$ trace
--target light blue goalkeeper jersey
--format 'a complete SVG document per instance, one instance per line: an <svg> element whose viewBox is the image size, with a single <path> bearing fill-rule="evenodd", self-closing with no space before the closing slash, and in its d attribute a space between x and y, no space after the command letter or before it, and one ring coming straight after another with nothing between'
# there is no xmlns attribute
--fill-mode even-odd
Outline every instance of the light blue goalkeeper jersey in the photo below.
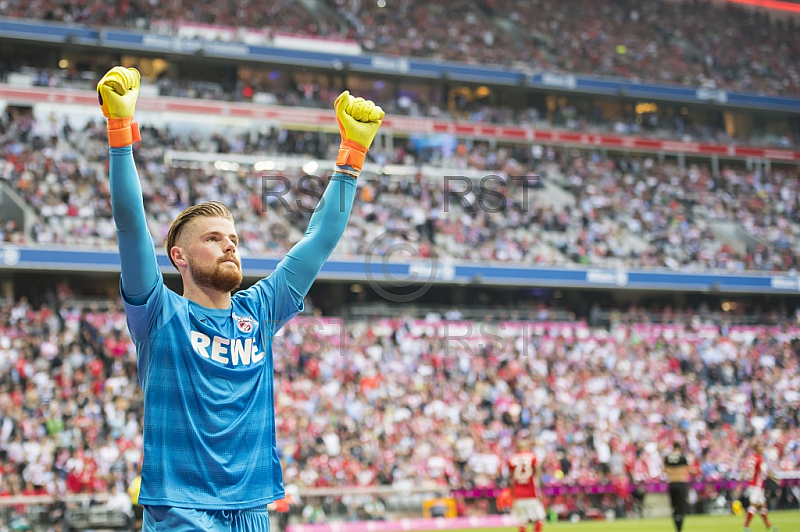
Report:
<svg viewBox="0 0 800 532"><path fill-rule="evenodd" d="M137 348L139 377L144 393L145 409L144 428L145 460L143 466L139 504L176 506L209 509L229 509L254 507L283 497L284 491L274 429L272 336L284 322L303 309L302 299L297 301L289 292L284 272L281 267L268 278L247 289L234 294L231 308L222 310L205 308L178 295L159 282L145 305L136 306L126 303L128 325Z"/></svg>
<svg viewBox="0 0 800 532"><path fill-rule="evenodd" d="M110 165L112 205L118 232L122 271L121 288L130 331L137 349L139 380L144 392L144 455L139 503L145 505L173 506L211 510L254 508L284 497L282 472L276 447L273 376L272 336L292 317L303 309L303 298L343 232L354 199L355 181L348 177L334 175L303 239L292 249L269 277L233 295L229 309L209 309L183 298L166 287L155 261L155 253L145 223L141 192L130 148L112 148Z"/></svg>

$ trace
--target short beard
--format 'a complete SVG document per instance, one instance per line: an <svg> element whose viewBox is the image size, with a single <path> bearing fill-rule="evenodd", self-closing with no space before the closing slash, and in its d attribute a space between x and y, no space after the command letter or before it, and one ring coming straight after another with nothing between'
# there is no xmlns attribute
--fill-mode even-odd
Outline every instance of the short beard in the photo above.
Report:
<svg viewBox="0 0 800 532"><path fill-rule="evenodd" d="M237 267L233 272L228 269L222 270L222 264L224 260L223 258L212 267L195 261L189 258L189 270L195 283L199 286L212 289L219 292L230 293L241 285L243 278L239 262L235 263Z"/></svg>

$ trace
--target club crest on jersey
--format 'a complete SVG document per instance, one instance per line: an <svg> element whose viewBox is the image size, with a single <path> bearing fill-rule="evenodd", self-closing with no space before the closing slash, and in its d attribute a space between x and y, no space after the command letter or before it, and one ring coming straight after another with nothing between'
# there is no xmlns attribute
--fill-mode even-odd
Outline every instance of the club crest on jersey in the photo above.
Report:
<svg viewBox="0 0 800 532"><path fill-rule="evenodd" d="M233 313L233 319L235 320L236 324L240 331L246 334L252 332L254 328L256 323L254 319L250 317L245 317L239 316Z"/></svg>

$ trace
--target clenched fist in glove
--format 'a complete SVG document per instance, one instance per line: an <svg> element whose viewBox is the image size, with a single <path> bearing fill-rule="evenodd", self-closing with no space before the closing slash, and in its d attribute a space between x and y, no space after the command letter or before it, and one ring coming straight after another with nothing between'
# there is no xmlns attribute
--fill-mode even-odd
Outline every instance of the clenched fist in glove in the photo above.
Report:
<svg viewBox="0 0 800 532"><path fill-rule="evenodd" d="M383 110L371 101L351 96L348 91L344 91L335 101L335 106L338 125L342 139L336 163L337 167L351 167L357 173L361 171L364 163L366 154L376 135L385 114Z"/></svg>
<svg viewBox="0 0 800 532"><path fill-rule="evenodd" d="M140 73L134 68L126 68L118 66L109 70L97 84L98 99L103 113L108 120L108 131L109 143L111 147L121 147L129 145L136 141L141 140L137 123L132 122L136 101L139 93L140 83Z"/></svg>

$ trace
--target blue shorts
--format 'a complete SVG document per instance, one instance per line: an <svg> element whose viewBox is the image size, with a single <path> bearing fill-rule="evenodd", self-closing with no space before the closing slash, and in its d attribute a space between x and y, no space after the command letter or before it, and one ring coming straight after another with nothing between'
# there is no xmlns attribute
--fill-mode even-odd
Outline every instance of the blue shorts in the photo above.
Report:
<svg viewBox="0 0 800 532"><path fill-rule="evenodd" d="M144 506L142 532L270 532L270 525L269 514L266 506L259 508L239 510L203 510L161 506Z"/></svg>

